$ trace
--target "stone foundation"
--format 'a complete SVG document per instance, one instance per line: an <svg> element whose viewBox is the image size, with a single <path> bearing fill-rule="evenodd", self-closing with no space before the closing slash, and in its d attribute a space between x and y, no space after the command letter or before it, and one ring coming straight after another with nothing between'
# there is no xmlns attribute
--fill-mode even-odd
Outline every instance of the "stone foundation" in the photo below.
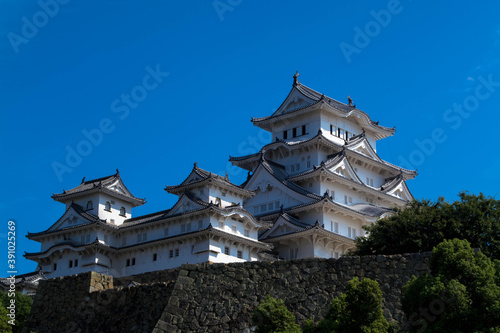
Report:
<svg viewBox="0 0 500 333"><path fill-rule="evenodd" d="M252 311L267 294L284 300L289 310L293 312L300 324L310 317L318 319L324 314L333 298L339 295L353 277L367 277L378 281L384 296L384 313L387 318L401 323L404 319L400 301L402 288L413 276L429 272L430 253L385 256L344 257L339 259L314 259L268 262L248 262L244 263L184 265L177 269L146 273L118 279L92 272L78 275L41 281L25 331L46 332L169 332L250 332ZM141 285L127 287L132 281Z"/></svg>

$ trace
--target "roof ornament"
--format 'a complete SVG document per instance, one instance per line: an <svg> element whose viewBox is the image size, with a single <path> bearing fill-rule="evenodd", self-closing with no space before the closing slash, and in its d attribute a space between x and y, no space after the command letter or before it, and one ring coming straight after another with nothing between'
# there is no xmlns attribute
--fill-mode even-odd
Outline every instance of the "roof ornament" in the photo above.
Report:
<svg viewBox="0 0 500 333"><path fill-rule="evenodd" d="M350 94L348 97L348 105L354 108L356 108L356 106L357 105L353 104L353 100L350 98Z"/></svg>
<svg viewBox="0 0 500 333"><path fill-rule="evenodd" d="M322 135L322 132L321 127L318 131L317 135Z"/></svg>
<svg viewBox="0 0 500 333"><path fill-rule="evenodd" d="M323 93L320 98L320 100L324 100L325 99L325 95Z"/></svg>
<svg viewBox="0 0 500 333"><path fill-rule="evenodd" d="M298 71L296 71L296 72L293 76L294 81L293 86L295 86L299 84L298 78L300 75Z"/></svg>
<svg viewBox="0 0 500 333"><path fill-rule="evenodd" d="M119 175L119 170L120 169L116 168L116 174Z"/></svg>
<svg viewBox="0 0 500 333"><path fill-rule="evenodd" d="M194 167L197 168L198 166L198 162L194 162Z"/></svg>
<svg viewBox="0 0 500 333"><path fill-rule="evenodd" d="M249 170L247 174L247 181L251 176L251 171Z"/></svg>
<svg viewBox="0 0 500 333"><path fill-rule="evenodd" d="M280 141L279 137L277 137L275 138L276 142L279 142Z"/></svg>
<svg viewBox="0 0 500 333"><path fill-rule="evenodd" d="M319 227L319 222L320 221L316 220L315 225L315 227Z"/></svg>
<svg viewBox="0 0 500 333"><path fill-rule="evenodd" d="M229 178L227 171L226 170L225 175L226 180L230 179Z"/></svg>
<svg viewBox="0 0 500 333"><path fill-rule="evenodd" d="M326 190L323 196L324 198L328 198L329 196L328 190Z"/></svg>
<svg viewBox="0 0 500 333"><path fill-rule="evenodd" d="M85 182L85 178L84 176L81 182L83 184Z"/></svg>

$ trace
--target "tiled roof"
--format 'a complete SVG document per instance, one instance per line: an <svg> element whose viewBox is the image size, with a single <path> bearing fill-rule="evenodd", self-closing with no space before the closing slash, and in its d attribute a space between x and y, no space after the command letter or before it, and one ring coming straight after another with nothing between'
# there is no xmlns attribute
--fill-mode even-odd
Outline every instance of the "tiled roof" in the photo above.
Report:
<svg viewBox="0 0 500 333"><path fill-rule="evenodd" d="M354 113L357 114L362 114L368 118L370 123L373 127L377 128L386 132L393 133L395 132L395 128L392 128L379 125L378 122L371 120L369 116L364 112L360 110L355 108L355 106L348 105L340 102L316 91L304 85L297 81L290 92L289 95L293 92L294 89L298 91L306 97L315 102L314 103L288 112L284 113L277 114L277 112L270 116L257 118L252 118L252 123L258 123L275 118L277 118L290 113L295 113L301 110L322 102L326 103L332 107L346 114ZM283 106L284 102L283 102L279 109Z"/></svg>
<svg viewBox="0 0 500 333"><path fill-rule="evenodd" d="M28 232L27 236L28 238L57 232L64 231L94 224L98 224L107 225L106 221L99 218L95 215L89 213L83 209L83 207L73 202L71 204L61 217L51 226L47 230L40 232L32 233ZM54 230L49 230L53 227L60 222L61 218L71 209L72 209L79 215L83 218L89 221L89 222L65 227L60 229Z"/></svg>
<svg viewBox="0 0 500 333"><path fill-rule="evenodd" d="M239 186L229 181L227 174L225 177L209 172L198 167L196 162L191 172L185 180L181 184L172 186L165 186L165 190L170 193L178 193L190 187L195 186L201 185L208 181L212 180L226 187L241 194L249 196L253 195L253 191L246 190ZM196 175L200 178L198 179L189 181L194 173Z"/></svg>
<svg viewBox="0 0 500 333"><path fill-rule="evenodd" d="M141 205L145 203L146 200L135 197L131 193L126 187L122 180L118 171L115 174L108 176L90 180L85 180L85 176L82 180L81 184L76 187L69 190L63 190L63 193L55 194L52 195L52 198L57 201L64 202L70 200L71 198L96 192L105 191L109 194L119 197L126 201L130 201L136 205ZM121 186L125 189L125 193L123 193L107 189L106 187L112 184L117 181L120 181Z"/></svg>
<svg viewBox="0 0 500 333"><path fill-rule="evenodd" d="M325 144L329 145L338 149L346 148L346 155L358 156L362 158L368 159L376 163L386 166L388 166L392 169L397 172L402 171L406 174L412 176L416 176L417 174L416 170L405 169L381 159L379 160L372 159L371 157L362 154L356 151L350 149L351 146L357 143L362 140L365 140L364 136L359 135L352 141L349 140L343 147L331 141L321 133L318 133L317 135L309 139L297 142L291 143L285 141L279 140L279 141L270 143L261 148L261 152L255 154L247 155L239 157L230 157L230 162L241 162L247 160L251 159L255 160L255 157L258 156L267 150L273 148L273 146L277 146L284 145L289 147L296 146L300 146L311 143L316 142L321 142ZM368 145L370 143L366 141ZM235 163L240 164L242 163Z"/></svg>
<svg viewBox="0 0 500 333"><path fill-rule="evenodd" d="M75 249L80 248L86 247L94 245L102 246L110 248L114 248L107 245L103 244L98 240L97 239L92 242L88 243L83 243L77 242L73 240L68 240L57 243L50 247L46 250L42 252L32 252L34 253L25 252L24 257L35 257L43 255L49 252L54 248L67 245Z"/></svg>
<svg viewBox="0 0 500 333"><path fill-rule="evenodd" d="M318 195L308 191L302 187L288 180L289 176L285 169L283 165L277 163L270 160L266 160L263 154L260 163L265 169L279 181L286 186L296 192L313 199L321 199L322 197Z"/></svg>
<svg viewBox="0 0 500 333"><path fill-rule="evenodd" d="M40 269L37 271L31 272L15 276L15 284L21 283L24 282L33 283L37 283L36 280L41 279L45 280L46 278ZM0 283L5 286L11 285L10 284L10 279L6 278L0 278Z"/></svg>

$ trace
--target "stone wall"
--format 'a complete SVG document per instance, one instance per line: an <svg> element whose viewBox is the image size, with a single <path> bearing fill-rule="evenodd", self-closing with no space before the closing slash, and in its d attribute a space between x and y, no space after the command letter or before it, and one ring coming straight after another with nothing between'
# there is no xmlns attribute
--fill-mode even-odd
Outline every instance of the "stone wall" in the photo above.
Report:
<svg viewBox="0 0 500 333"><path fill-rule="evenodd" d="M401 289L412 277L429 271L430 253L387 256L346 257L338 259L315 259L267 262L250 262L244 263L184 265L180 268L172 270L153 272L115 280L115 289L99 290L111 287L110 278L94 273L49 280L40 285L28 323L27 328L36 332L170 332L250 332L252 311L267 294L282 299L301 324L310 317L318 319L324 314L332 299L340 294L353 277L368 277L378 281L384 295L384 314L389 320L404 321L400 300ZM137 286L127 287L132 281L142 283ZM97 290L90 293L91 287Z"/></svg>

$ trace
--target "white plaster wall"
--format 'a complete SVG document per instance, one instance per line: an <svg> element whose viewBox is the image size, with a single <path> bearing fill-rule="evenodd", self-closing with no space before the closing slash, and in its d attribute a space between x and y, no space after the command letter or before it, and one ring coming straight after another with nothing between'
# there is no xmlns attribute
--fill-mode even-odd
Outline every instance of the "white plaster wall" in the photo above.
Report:
<svg viewBox="0 0 500 333"><path fill-rule="evenodd" d="M111 219L114 219L114 225L122 225L124 220L132 217L131 212L131 208L132 208L130 204L124 201L115 198L106 194L102 193L99 196L99 218L107 220L108 223L111 223ZM111 202L111 212L105 210L105 205L107 201ZM125 217L120 215L120 211L121 207L125 207L126 211Z"/></svg>

